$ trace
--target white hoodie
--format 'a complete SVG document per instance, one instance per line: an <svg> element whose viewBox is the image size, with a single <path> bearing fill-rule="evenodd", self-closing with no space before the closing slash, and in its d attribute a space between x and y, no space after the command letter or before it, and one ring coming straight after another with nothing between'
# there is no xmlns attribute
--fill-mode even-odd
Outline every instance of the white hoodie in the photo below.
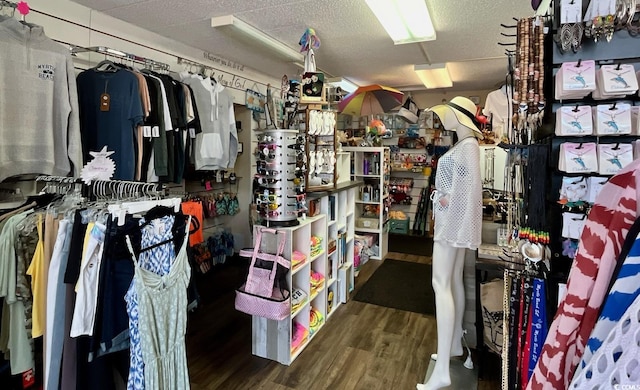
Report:
<svg viewBox="0 0 640 390"><path fill-rule="evenodd" d="M204 79L198 76L181 73L180 77L184 83L190 85L194 93L201 123L202 133L198 134L195 141L195 170L223 170L234 167L238 150L238 140L232 99L220 83L212 84L209 78Z"/></svg>

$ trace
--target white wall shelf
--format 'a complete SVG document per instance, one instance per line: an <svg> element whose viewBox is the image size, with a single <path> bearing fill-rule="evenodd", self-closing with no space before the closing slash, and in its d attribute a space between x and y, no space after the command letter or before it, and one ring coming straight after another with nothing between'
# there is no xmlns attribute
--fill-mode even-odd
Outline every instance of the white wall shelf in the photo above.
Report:
<svg viewBox="0 0 640 390"><path fill-rule="evenodd" d="M382 259L386 256L388 249L388 228L386 223L388 219L388 185L390 174L390 151L388 147L346 147L342 149L352 153L352 176L354 180L362 179L364 182L355 201L354 217L356 221L353 234L349 233L347 237L354 237L358 235L368 235L373 236L373 247L378 249L369 255L369 259ZM356 270L363 265L356 261ZM364 193L369 189L369 194Z"/></svg>

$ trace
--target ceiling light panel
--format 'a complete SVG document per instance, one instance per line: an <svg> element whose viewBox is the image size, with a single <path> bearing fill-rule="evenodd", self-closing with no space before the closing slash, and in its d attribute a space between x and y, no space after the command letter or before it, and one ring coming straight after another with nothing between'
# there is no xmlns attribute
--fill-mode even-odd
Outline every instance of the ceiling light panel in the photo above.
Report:
<svg viewBox="0 0 640 390"><path fill-rule="evenodd" d="M256 43L255 44L264 48L269 52L293 62L299 62L303 61L303 55L298 51L288 46L260 30L230 14L225 16L215 17L211 18L211 26L215 28L225 30L230 34L238 37L248 44Z"/></svg>
<svg viewBox="0 0 640 390"><path fill-rule="evenodd" d="M365 0L367 4L390 36L395 44L402 44L426 41L431 41L436 39L436 33L425 0Z"/></svg>
<svg viewBox="0 0 640 390"><path fill-rule="evenodd" d="M450 75L446 64L434 64L432 65L415 65L414 70L426 88L430 89L443 88L449 88L453 86L453 82Z"/></svg>

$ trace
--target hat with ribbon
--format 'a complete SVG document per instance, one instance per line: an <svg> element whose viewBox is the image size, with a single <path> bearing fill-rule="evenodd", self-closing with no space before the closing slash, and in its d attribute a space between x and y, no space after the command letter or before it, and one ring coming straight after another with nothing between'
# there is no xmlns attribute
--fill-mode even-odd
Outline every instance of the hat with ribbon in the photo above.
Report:
<svg viewBox="0 0 640 390"><path fill-rule="evenodd" d="M432 111L442 119L448 114L446 113L453 113L460 124L475 132L475 137L482 139L483 137L482 133L479 128L484 119L476 117L477 107L469 98L458 96L452 99L447 103L435 106L428 110Z"/></svg>

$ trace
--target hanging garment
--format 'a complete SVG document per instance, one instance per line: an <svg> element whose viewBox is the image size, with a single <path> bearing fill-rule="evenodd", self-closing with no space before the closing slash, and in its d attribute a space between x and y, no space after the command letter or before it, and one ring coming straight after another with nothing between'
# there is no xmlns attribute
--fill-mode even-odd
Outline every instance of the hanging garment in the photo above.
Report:
<svg viewBox="0 0 640 390"><path fill-rule="evenodd" d="M138 125L143 123L143 111L140 97L138 80L134 74L128 70L120 69L114 72L102 72L95 69L90 69L83 72L77 77L78 91L78 97L81 109L80 126L82 134L82 147L85 161L89 161L91 157L89 153L101 150L106 144L108 151L114 151L111 157L115 163L116 168L113 178L123 180L133 180L135 176L136 160L135 133ZM106 95L109 100L109 104L105 106L102 101Z"/></svg>
<svg viewBox="0 0 640 390"><path fill-rule="evenodd" d="M56 241L49 269L47 289L48 302L46 313L46 340L44 366L44 381L46 390L54 390L59 389L61 363L63 355L63 346L65 335L64 330L65 314L66 292L66 286L63 281L69 254L73 224L71 221L65 219L60 222Z"/></svg>
<svg viewBox="0 0 640 390"><path fill-rule="evenodd" d="M47 37L42 27L30 24L24 24L13 18L6 18L0 22L0 69L2 113L0 118L0 181L15 175L39 173L64 176L71 172L78 178L82 165L81 137L78 118L79 110L73 61L68 49Z"/></svg>
<svg viewBox="0 0 640 390"><path fill-rule="evenodd" d="M575 373L577 377L581 369L587 365L603 343L606 337L620 320L627 309L640 293L640 219L637 219L629 233L623 250L621 254L624 259L615 281L609 292L597 322L591 334L580 365Z"/></svg>
<svg viewBox="0 0 640 390"><path fill-rule="evenodd" d="M638 348L638 329L640 329L640 296L637 296L631 305L627 307L619 321L606 336L602 345L594 354L592 359L582 372L574 377L569 389L587 389L591 390L620 389L636 389L640 379L638 368L638 361L640 357L640 348Z"/></svg>
<svg viewBox="0 0 640 390"><path fill-rule="evenodd" d="M640 172L640 160L635 160L605 184L589 214L580 241L579 247L568 278L567 293L560 304L534 372L526 389L566 389L582 356L586 344L596 322L600 308L607 293L610 283L626 234L638 215L638 207Z"/></svg>
<svg viewBox="0 0 640 390"><path fill-rule="evenodd" d="M432 193L433 209L435 222L434 233L434 241L440 241L454 247L465 248L475 250L481 242L482 204L482 187L479 163L480 159L480 154L478 142L473 136L460 141L438 160L435 184L436 190Z"/></svg>
<svg viewBox="0 0 640 390"><path fill-rule="evenodd" d="M202 202L198 201L188 201L182 203L181 206L182 212L186 215L190 215L192 222L197 228L189 236L189 246L193 247L194 246L203 242L204 242L203 228L204 214Z"/></svg>
<svg viewBox="0 0 640 390"><path fill-rule="evenodd" d="M31 341L27 333L24 302L18 299L16 295L16 274L17 258L14 244L17 236L17 225L30 213L20 213L0 223L0 297L4 298L2 309L2 324L0 332L0 350L9 356L12 376L34 368L34 357Z"/></svg>
<svg viewBox="0 0 640 390"><path fill-rule="evenodd" d="M97 221L92 227L90 222L87 230L88 234L88 242L84 253L76 291L77 293L71 329L71 337L77 337L83 335L93 336L96 307L98 297L99 277L105 237L106 226Z"/></svg>
<svg viewBox="0 0 640 390"><path fill-rule="evenodd" d="M32 337L36 338L43 335L45 326L45 314L46 284L46 277L48 270L48 265L45 265L44 254L44 243L42 215L38 215L37 226L38 235L39 239L32 259L29 267L27 270L27 275L31 276L31 287L33 296L32 329Z"/></svg>
<svg viewBox="0 0 640 390"><path fill-rule="evenodd" d="M130 239L127 236L127 242L135 267L134 283L138 301L139 328L141 339L142 356L144 363L144 387L151 389L189 389L190 387L186 354L185 339L187 316L187 288L190 276L190 268L186 251L188 239L188 222L185 234L185 239L171 266L170 272L163 276L142 268L136 258Z"/></svg>
<svg viewBox="0 0 640 390"><path fill-rule="evenodd" d="M204 78L186 73L180 73L181 80L192 88L198 108L202 133L198 134L195 140L195 170L222 170L234 167L238 152L238 139L232 98L220 83L212 84L210 78Z"/></svg>

